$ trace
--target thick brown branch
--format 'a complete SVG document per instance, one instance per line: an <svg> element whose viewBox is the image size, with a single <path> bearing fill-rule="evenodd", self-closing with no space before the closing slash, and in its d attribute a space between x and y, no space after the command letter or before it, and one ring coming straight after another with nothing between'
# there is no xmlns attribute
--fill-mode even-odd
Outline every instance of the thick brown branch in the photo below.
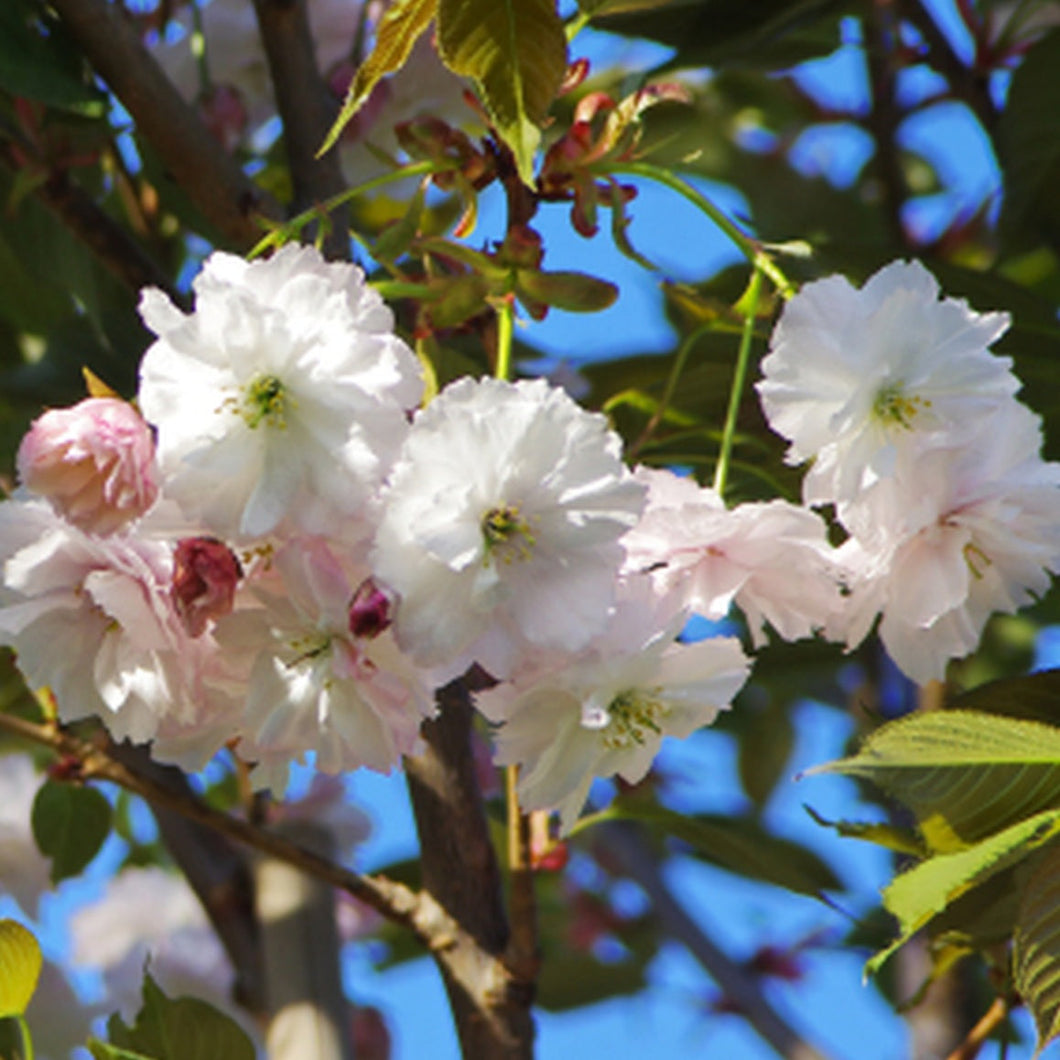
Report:
<svg viewBox="0 0 1060 1060"><path fill-rule="evenodd" d="M800 1036L769 1003L763 995L760 981L726 955L688 914L670 891L654 853L637 832L637 826L628 822L610 822L597 826L596 835L611 854L617 856L625 873L646 892L665 932L685 946L757 1033L782 1057L792 1060L822 1060L822 1054Z"/></svg>
<svg viewBox="0 0 1060 1060"><path fill-rule="evenodd" d="M320 158L315 157L337 111L336 102L329 92L317 68L305 0L253 0L270 70L278 109L284 128L284 140L295 193L294 211L299 212L342 191L345 187L337 150L332 150ZM343 210L333 218L334 225L324 238L324 253L331 258L348 258L350 245Z"/></svg>
<svg viewBox="0 0 1060 1060"><path fill-rule="evenodd" d="M439 965L447 989L464 1056L472 1060L532 1057L534 1032L531 1011L534 985L533 970L516 966L509 949L510 933L503 904L501 875L483 808L470 747L472 712L466 687L458 681L439 691L440 717L423 725L427 752L406 762L409 788L420 838L424 888L462 931Z"/></svg>
<svg viewBox="0 0 1060 1060"><path fill-rule="evenodd" d="M141 134L158 154L172 176L222 238L238 249L250 248L262 235L254 215L264 215L276 219L282 215L277 205L245 175L237 163L212 136L141 43L137 28L120 5L103 0L53 0L52 4L90 62L132 116Z"/></svg>

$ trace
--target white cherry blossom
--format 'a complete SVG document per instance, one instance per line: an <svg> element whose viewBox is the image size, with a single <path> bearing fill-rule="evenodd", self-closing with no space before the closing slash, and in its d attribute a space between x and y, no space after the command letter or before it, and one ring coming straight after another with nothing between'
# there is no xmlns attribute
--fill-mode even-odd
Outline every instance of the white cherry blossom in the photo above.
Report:
<svg viewBox="0 0 1060 1060"><path fill-rule="evenodd" d="M288 527L312 533L331 533L366 512L407 432L406 412L417 404L422 392L421 367L412 352L394 333L391 313L354 265L326 262L314 248L287 245L268 260L251 262L220 252L211 255L194 283L196 310L185 316L156 288L143 291L140 314L159 338L146 352L141 367L140 407L158 432L158 452L167 494L223 538L255 538Z"/></svg>
<svg viewBox="0 0 1060 1060"><path fill-rule="evenodd" d="M448 386L415 420L384 499L384 510L371 561L378 577L400 595L396 624L399 642L424 665L445 667L451 677L476 660L499 678L509 671L521 644L578 649L605 626L613 599L615 578L624 554L618 538L635 522L644 504L644 487L634 481L620 459L621 442L602 416L588 413L543 380L508 382L464 378Z"/></svg>
<svg viewBox="0 0 1060 1060"><path fill-rule="evenodd" d="M714 720L728 705L747 679L750 665L736 638L714 638L686 645L675 641L687 615L675 606L675 597L658 597L644 578L623 585L623 595L609 629L582 652L564 657L554 652L528 661L511 681L475 695L477 707L499 727L495 735L497 764L520 766L518 793L523 808L559 810L563 833L570 830L584 806L593 778L618 775L632 784L644 778L667 735L683 738Z"/></svg>
<svg viewBox="0 0 1060 1060"><path fill-rule="evenodd" d="M767 417L774 430L789 440L788 463L814 461L804 480L804 499L811 504L848 501L892 472L898 452L907 447L919 452L931 445L955 445L974 432L983 416L1015 393L1021 384L1011 372L1011 360L994 355L988 348L1009 327L1006 313L975 314L964 301L941 297L934 277L920 263L897 261L878 271L859 291L840 275L807 284L785 307L773 335L771 351L761 364L765 379L756 385Z"/></svg>

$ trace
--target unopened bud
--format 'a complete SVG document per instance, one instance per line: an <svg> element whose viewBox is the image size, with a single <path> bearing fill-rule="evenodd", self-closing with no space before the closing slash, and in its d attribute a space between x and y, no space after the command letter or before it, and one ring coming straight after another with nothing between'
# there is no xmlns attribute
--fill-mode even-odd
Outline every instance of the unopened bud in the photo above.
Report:
<svg viewBox="0 0 1060 1060"><path fill-rule="evenodd" d="M376 637L387 629L392 621L391 615L392 603L391 598L369 577L356 590L350 602L348 615L349 631L354 637L370 639Z"/></svg>
<svg viewBox="0 0 1060 1060"><path fill-rule="evenodd" d="M209 620L228 614L232 609L237 584L242 575L242 569L236 556L223 542L211 537L184 538L177 543L174 555L174 565L171 597L179 617L190 636L197 637L203 633Z"/></svg>

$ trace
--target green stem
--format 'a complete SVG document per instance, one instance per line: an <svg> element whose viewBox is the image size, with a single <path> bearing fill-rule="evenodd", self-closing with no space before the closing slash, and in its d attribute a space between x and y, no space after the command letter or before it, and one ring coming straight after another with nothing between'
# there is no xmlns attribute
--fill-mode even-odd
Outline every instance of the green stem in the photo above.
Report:
<svg viewBox="0 0 1060 1060"><path fill-rule="evenodd" d="M628 459L632 462L657 429L670 405L679 380L692 349L701 336L714 328L712 322L697 328L686 338L679 348L660 403L641 434L629 449Z"/></svg>
<svg viewBox="0 0 1060 1060"><path fill-rule="evenodd" d="M755 322L762 284L763 269L754 267L745 298L740 300L744 303L746 313L730 395L728 408L713 485L719 496L724 497L739 408L745 383Z"/></svg>
<svg viewBox="0 0 1060 1060"><path fill-rule="evenodd" d="M653 180L676 191L708 216L741 251L756 270L768 276L785 299L795 294L795 286L758 242L744 232L713 202L691 184L663 168L649 163L631 161L627 162L608 162L601 165L601 174L608 175L623 173Z"/></svg>
<svg viewBox="0 0 1060 1060"><path fill-rule="evenodd" d="M23 1015L15 1016L15 1021L19 1029L20 1039L20 1053L22 1060L34 1060L34 1053L32 1040L28 1025Z"/></svg>
<svg viewBox="0 0 1060 1060"><path fill-rule="evenodd" d="M392 183L411 177L442 172L452 168L432 161L422 161L404 166L343 191L304 211L268 232L252 249L247 256L248 260L252 260L296 233L323 214L327 214L357 197Z"/></svg>
<svg viewBox="0 0 1060 1060"><path fill-rule="evenodd" d="M514 331L514 311L513 300L514 296L509 295L497 300L496 305L498 330L497 341L497 354L494 374L497 379L504 380L509 380L511 376L513 339Z"/></svg>

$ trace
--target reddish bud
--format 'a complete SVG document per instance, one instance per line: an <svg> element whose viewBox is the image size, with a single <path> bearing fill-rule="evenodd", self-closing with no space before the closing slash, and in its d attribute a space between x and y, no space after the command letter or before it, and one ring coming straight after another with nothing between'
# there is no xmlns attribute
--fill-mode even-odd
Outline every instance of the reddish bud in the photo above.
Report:
<svg viewBox="0 0 1060 1060"><path fill-rule="evenodd" d="M372 639L384 632L391 624L392 599L369 577L356 590L350 602L348 616L349 631L354 637Z"/></svg>
<svg viewBox="0 0 1060 1060"><path fill-rule="evenodd" d="M223 542L211 537L184 538L176 544L171 597L178 615L190 636L197 637L203 633L209 620L223 616L232 610L236 586L242 575L242 569L236 556Z"/></svg>

